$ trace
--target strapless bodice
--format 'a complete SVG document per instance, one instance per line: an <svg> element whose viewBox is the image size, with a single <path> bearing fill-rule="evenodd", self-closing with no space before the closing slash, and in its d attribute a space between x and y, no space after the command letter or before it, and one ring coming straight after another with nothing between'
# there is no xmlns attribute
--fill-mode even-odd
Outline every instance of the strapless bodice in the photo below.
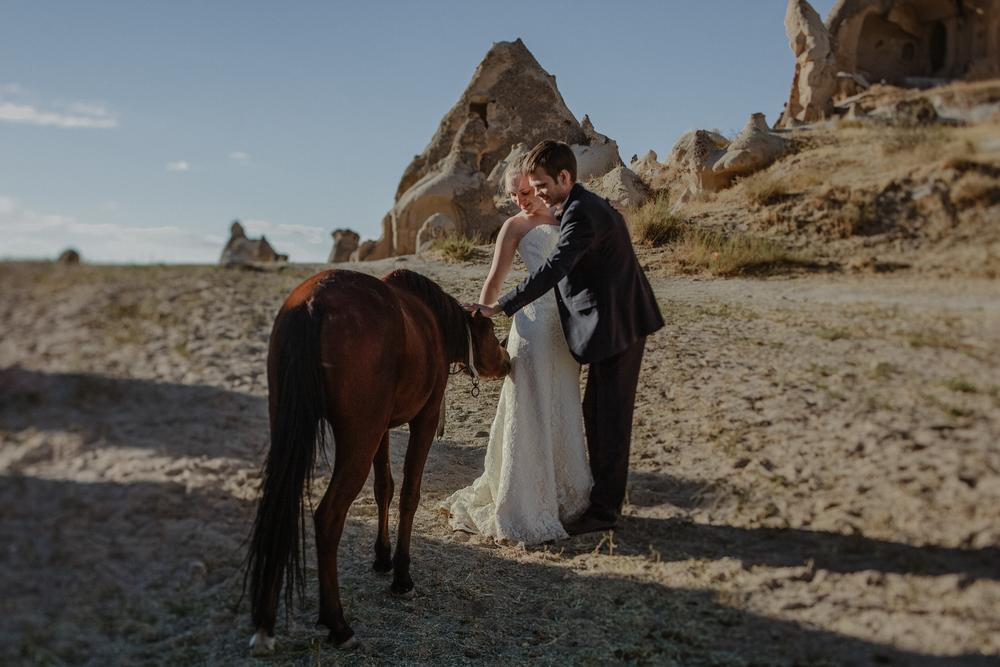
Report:
<svg viewBox="0 0 1000 667"><path fill-rule="evenodd" d="M521 239L518 246L518 252L530 272L536 271L549 257L557 244L559 236L559 227L555 225L541 224L528 231Z"/></svg>

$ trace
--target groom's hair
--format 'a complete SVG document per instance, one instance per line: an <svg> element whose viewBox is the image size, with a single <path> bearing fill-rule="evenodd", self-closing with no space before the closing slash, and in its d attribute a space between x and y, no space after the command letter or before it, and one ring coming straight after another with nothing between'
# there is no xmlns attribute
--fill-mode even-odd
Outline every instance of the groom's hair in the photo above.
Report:
<svg viewBox="0 0 1000 667"><path fill-rule="evenodd" d="M545 140L538 144L525 156L523 165L525 172L529 174L539 168L543 169L554 181L562 170L569 171L571 182L575 183L577 178L577 167L575 155L568 144L550 140Z"/></svg>

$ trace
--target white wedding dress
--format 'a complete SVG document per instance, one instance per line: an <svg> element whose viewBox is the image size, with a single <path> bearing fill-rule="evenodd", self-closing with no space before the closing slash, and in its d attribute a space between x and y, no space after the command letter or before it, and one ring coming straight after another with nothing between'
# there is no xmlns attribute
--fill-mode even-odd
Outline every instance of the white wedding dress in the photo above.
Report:
<svg viewBox="0 0 1000 667"><path fill-rule="evenodd" d="M569 351L561 325L553 291L515 313L507 344L513 368L503 384L486 452L484 473L469 486L454 493L440 505L449 512L452 529L482 534L498 541L532 544L568 537L562 524L576 518L588 505L592 479L587 459L579 385L580 367ZM541 224L525 234L517 249L530 272L542 265L554 249L559 235L558 226Z"/></svg>

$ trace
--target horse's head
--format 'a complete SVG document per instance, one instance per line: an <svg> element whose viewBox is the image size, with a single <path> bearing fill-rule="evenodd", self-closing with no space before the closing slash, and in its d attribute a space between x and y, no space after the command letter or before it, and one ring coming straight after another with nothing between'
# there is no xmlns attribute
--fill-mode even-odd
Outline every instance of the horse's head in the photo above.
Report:
<svg viewBox="0 0 1000 667"><path fill-rule="evenodd" d="M509 354L496 337L493 321L476 310L469 318L469 324L474 354L474 362L479 375L488 378L501 378L510 372L511 367Z"/></svg>

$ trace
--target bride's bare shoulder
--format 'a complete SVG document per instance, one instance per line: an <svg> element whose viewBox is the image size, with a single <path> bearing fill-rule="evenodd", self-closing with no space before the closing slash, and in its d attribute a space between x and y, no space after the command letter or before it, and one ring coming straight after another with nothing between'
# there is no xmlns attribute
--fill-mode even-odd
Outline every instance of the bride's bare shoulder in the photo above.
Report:
<svg viewBox="0 0 1000 667"><path fill-rule="evenodd" d="M530 222L525 214L520 213L508 218L502 225L497 237L498 241L507 240L516 244L525 233L531 229Z"/></svg>

